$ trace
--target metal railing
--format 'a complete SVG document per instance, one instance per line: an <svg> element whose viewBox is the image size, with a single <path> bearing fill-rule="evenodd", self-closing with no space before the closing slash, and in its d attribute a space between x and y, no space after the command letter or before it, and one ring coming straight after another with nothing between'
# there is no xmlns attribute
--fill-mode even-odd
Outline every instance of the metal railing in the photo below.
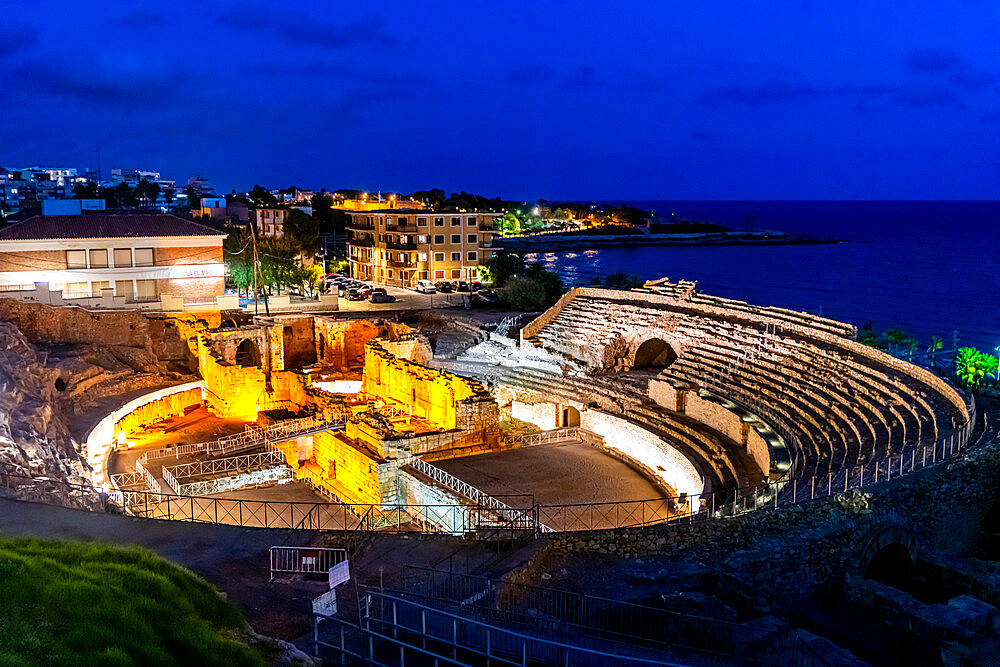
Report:
<svg viewBox="0 0 1000 667"><path fill-rule="evenodd" d="M765 640L768 631L755 630L739 623L565 590L535 586L417 566L407 566L403 568L400 593L408 598L439 606L443 603L452 605L464 615L472 614L489 622L528 628L533 632L544 632L550 639L563 640L587 635L632 645L644 645L673 653L699 654L703 661L738 655L746 662L762 662L773 645Z"/></svg>
<svg viewBox="0 0 1000 667"><path fill-rule="evenodd" d="M275 449L259 453L200 461L196 461L163 468L164 479L169 475L175 484L192 478L208 476L223 476L251 470L279 465L287 465L287 461L283 452ZM175 490L177 486L171 485Z"/></svg>
<svg viewBox="0 0 1000 667"><path fill-rule="evenodd" d="M593 648L542 638L418 603L390 593L359 586L359 628L373 639L391 643L398 649L397 656L409 650L453 664L489 664L526 666L537 664L622 666L627 665L678 665L646 650L620 645ZM317 632L317 646L338 648Z"/></svg>
<svg viewBox="0 0 1000 667"><path fill-rule="evenodd" d="M348 559L347 550L336 548L312 547L273 546L269 550L270 581L274 580L276 574L327 574L332 567Z"/></svg>
<svg viewBox="0 0 1000 667"><path fill-rule="evenodd" d="M397 466L409 465L419 472L471 500L479 506L495 510L501 523L511 524L512 529L518 527L524 528L524 519L530 519L523 509L516 509L447 472L417 457L397 460ZM551 528L543 524L529 523L531 528L537 528L544 532L552 532ZM497 522L493 521L490 525L495 526Z"/></svg>
<svg viewBox="0 0 1000 667"><path fill-rule="evenodd" d="M597 434L578 427L565 427L548 430L507 436L506 441L511 444L518 444L523 447L528 446L557 443L571 441L577 441L600 446L604 445L605 441L603 437Z"/></svg>

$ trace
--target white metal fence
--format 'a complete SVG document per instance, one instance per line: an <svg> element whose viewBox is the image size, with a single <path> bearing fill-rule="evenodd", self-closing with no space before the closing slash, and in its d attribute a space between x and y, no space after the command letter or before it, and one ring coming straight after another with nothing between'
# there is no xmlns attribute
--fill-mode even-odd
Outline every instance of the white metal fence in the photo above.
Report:
<svg viewBox="0 0 1000 667"><path fill-rule="evenodd" d="M269 549L270 577L272 582L277 574L320 574L327 575L330 569L342 562L347 560L347 553L346 549L319 547L304 547L274 546Z"/></svg>

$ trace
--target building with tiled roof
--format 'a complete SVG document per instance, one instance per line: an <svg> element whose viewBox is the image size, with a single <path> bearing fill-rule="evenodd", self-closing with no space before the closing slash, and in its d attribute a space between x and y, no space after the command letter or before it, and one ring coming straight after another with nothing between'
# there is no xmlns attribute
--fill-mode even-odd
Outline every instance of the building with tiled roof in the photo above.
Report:
<svg viewBox="0 0 1000 667"><path fill-rule="evenodd" d="M224 293L224 269L222 249L225 233L190 220L162 213L93 211L67 215L36 215L0 229L0 295L14 296L34 289L42 282L49 292L61 292L62 299L78 299L113 295L118 302L135 303L158 301L164 296L183 297L186 303L210 303Z"/></svg>

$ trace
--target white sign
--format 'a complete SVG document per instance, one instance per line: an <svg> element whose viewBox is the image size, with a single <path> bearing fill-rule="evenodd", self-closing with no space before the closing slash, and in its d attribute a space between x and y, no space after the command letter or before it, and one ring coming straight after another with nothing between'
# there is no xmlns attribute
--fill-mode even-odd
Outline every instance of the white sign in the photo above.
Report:
<svg viewBox="0 0 1000 667"><path fill-rule="evenodd" d="M337 586L350 580L349 561L345 560L337 564L330 568L328 574L329 582L329 586L331 590Z"/></svg>
<svg viewBox="0 0 1000 667"><path fill-rule="evenodd" d="M318 615L327 616L334 616L337 612L337 604L336 591L330 590L316 598L312 602L313 613Z"/></svg>

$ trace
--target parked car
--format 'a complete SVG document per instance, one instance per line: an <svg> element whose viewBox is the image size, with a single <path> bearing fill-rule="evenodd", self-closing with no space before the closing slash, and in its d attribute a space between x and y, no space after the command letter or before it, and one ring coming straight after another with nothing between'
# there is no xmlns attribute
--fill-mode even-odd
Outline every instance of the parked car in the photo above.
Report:
<svg viewBox="0 0 1000 667"><path fill-rule="evenodd" d="M470 292L474 293L479 291L482 288L481 283L477 282L470 282L469 284Z"/></svg>
<svg viewBox="0 0 1000 667"><path fill-rule="evenodd" d="M469 284L465 281L460 281L457 283L456 290L458 292L470 292Z"/></svg>
<svg viewBox="0 0 1000 667"><path fill-rule="evenodd" d="M374 288L370 294L369 299L372 303L391 303L396 301L395 297L387 293L385 289L381 288Z"/></svg>
<svg viewBox="0 0 1000 667"><path fill-rule="evenodd" d="M488 289L478 290L475 294L476 298L483 301L487 303L494 304L499 301L499 297L496 292Z"/></svg>
<svg viewBox="0 0 1000 667"><path fill-rule="evenodd" d="M438 292L445 293L449 293L453 291L453 287L451 283L446 281L438 282L436 286Z"/></svg>
<svg viewBox="0 0 1000 667"><path fill-rule="evenodd" d="M360 287L355 288L362 297L363 298L367 298L373 293L373 288L370 286L362 284Z"/></svg>
<svg viewBox="0 0 1000 667"><path fill-rule="evenodd" d="M417 292L432 294L436 292L436 288L433 282L426 280L418 280L415 288Z"/></svg>
<svg viewBox="0 0 1000 667"><path fill-rule="evenodd" d="M360 301L366 299L357 288L351 288L347 290L345 295L348 301Z"/></svg>

